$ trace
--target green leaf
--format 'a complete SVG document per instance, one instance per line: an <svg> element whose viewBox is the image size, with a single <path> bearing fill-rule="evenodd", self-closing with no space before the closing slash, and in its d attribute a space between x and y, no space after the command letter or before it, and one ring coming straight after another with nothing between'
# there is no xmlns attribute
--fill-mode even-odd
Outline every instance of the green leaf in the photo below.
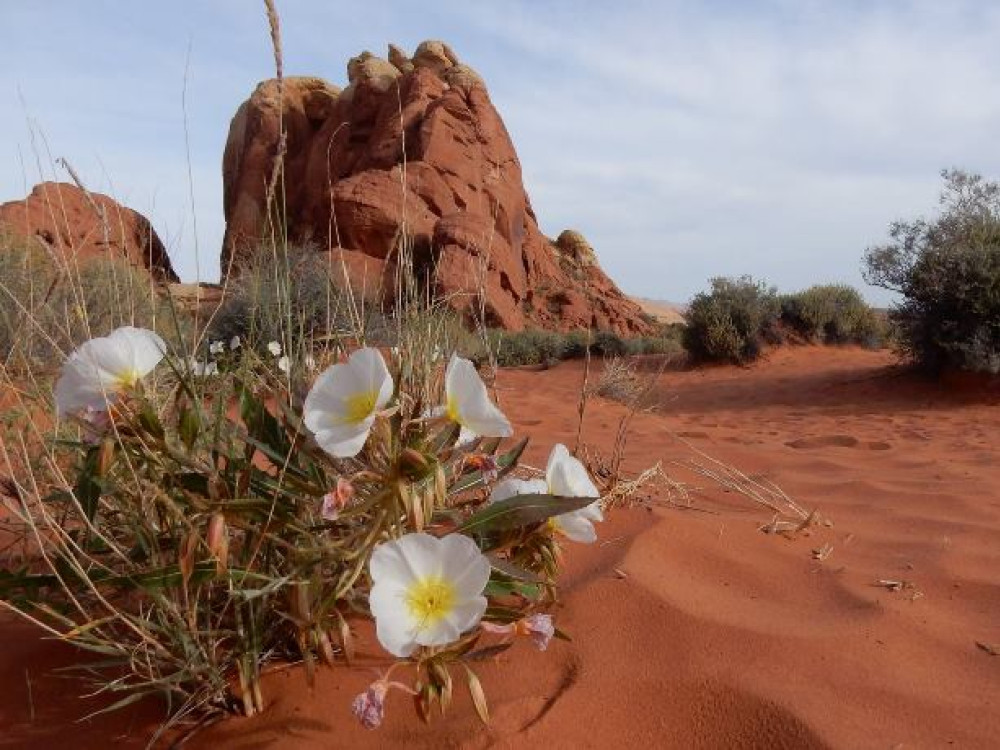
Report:
<svg viewBox="0 0 1000 750"><path fill-rule="evenodd" d="M201 429L201 421L197 410L193 408L187 407L182 410L179 418L178 427L178 433L182 442L189 451L192 449Z"/></svg>
<svg viewBox="0 0 1000 750"><path fill-rule="evenodd" d="M528 443L529 438L525 437L504 454L496 459L497 469L497 479L503 478L516 466ZM454 483L449 491L449 495L453 496L485 484L483 475L478 470L462 476Z"/></svg>
<svg viewBox="0 0 1000 750"><path fill-rule="evenodd" d="M138 415L140 425L145 431L155 438L159 439L163 439L165 432L162 424L157 414L150 404L144 403Z"/></svg>
<svg viewBox="0 0 1000 750"><path fill-rule="evenodd" d="M524 494L499 502L494 503L474 514L455 530L459 533L480 535L495 532L517 529L545 521L551 517L560 515L581 509L595 502L598 498L588 497L564 497L546 494Z"/></svg>
<svg viewBox="0 0 1000 750"><path fill-rule="evenodd" d="M88 519L93 520L97 510L99 499L102 493L102 487L96 476L98 469L100 446L94 446L88 450L74 489L74 493Z"/></svg>

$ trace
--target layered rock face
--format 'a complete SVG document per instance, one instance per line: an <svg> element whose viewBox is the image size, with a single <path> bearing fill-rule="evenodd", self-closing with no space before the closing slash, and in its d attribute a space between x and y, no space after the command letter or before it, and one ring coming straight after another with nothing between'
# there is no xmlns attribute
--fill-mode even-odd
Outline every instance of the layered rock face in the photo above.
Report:
<svg viewBox="0 0 1000 750"><path fill-rule="evenodd" d="M146 269L159 281L178 281L162 242L146 217L107 196L82 190L74 184L46 182L35 186L27 199L0 204L0 226L17 235L36 239L41 247L72 260L83 261L94 258L121 258L140 268Z"/></svg>
<svg viewBox="0 0 1000 750"><path fill-rule="evenodd" d="M527 326L564 330L588 327L635 335L651 329L639 308L603 273L589 244L579 233L567 231L555 243L542 234L523 186L520 163L503 121L493 106L482 79L441 42L423 42L411 58L391 44L387 61L365 52L347 63L349 85L342 90L317 78L284 78L280 88L277 80L264 81L241 106L231 124L223 162L226 229L221 267L237 271L254 254L273 226L284 226L291 241L335 253L354 281L387 292L403 247L412 251L416 270L460 311L482 313L487 325L519 330ZM279 220L267 216L268 195L277 195ZM284 173L275 181L275 154L284 152Z"/></svg>

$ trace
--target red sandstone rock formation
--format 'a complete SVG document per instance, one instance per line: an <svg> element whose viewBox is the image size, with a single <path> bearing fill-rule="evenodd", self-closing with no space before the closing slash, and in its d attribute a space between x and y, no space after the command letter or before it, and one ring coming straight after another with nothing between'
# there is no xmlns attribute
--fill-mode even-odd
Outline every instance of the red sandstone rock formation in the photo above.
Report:
<svg viewBox="0 0 1000 750"><path fill-rule="evenodd" d="M161 241L147 219L137 212L121 205L108 196L84 191L73 184L46 182L35 186L27 199L0 204L0 227L17 235L36 239L41 247L70 259L83 260L106 257L124 258L137 267L147 269L159 281L178 281Z"/></svg>
<svg viewBox="0 0 1000 750"><path fill-rule="evenodd" d="M317 78L285 78L280 98L277 80L264 81L241 106L231 124L223 162L226 231L222 263L224 272L245 262L277 223L267 220L268 195L276 193L290 241L355 257L351 269L366 268L372 288L392 274L403 242L412 249L418 273L432 275L437 290L462 311L485 309L486 324L516 330L529 326L564 330L588 327L635 335L651 330L639 307L602 272L592 249L578 232L564 232L555 243L542 234L523 186L520 163L504 124L492 104L482 79L441 42L423 42L411 59L391 45L388 62L365 52L348 62L348 86L343 91ZM282 180L272 180L283 127L285 164Z"/></svg>

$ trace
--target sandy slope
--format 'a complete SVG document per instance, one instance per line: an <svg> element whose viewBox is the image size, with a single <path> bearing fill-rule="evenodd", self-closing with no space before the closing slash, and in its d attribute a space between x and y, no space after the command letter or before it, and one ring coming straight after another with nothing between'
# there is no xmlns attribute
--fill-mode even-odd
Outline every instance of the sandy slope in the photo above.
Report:
<svg viewBox="0 0 1000 750"><path fill-rule="evenodd" d="M525 643L480 670L495 718L489 730L479 725L463 692L446 718L429 730L418 724L404 695L392 694L387 723L378 733L361 730L349 719L349 701L372 677L364 668L323 672L312 691L295 670L272 676L267 686L272 709L260 719L227 721L196 738L189 747L280 748L369 747L402 743L414 747L844 747L855 748L996 747L1000 741L1000 659L977 647L976 641L1000 645L1000 457L1000 391L966 384L946 389L899 373L885 353L807 348L781 351L751 370L724 368L665 374L658 387L659 414L639 418L630 447L628 469L691 454L677 435L703 451L776 481L808 507L816 507L835 524L795 541L757 531L767 515L731 495L698 497L699 511L660 506L616 512L601 528L600 544L570 547L558 623L576 638L540 654ZM75 748L133 745L121 735L148 727L149 710L75 727L68 722L81 710L72 689L41 671L66 658L19 629L6 628L0 647L0 674L7 698L0 706L0 747L54 747L72 732ZM521 430L535 436L528 460L540 465L554 439L571 442L575 427L575 393L582 370L575 364L544 372L504 372L501 381L505 408ZM610 402L594 402L588 416L586 439L608 448L622 408ZM880 579L907 581L908 588L895 592L871 584ZM35 722L29 721L26 674L33 686ZM810 552L825 543L834 549L822 562Z"/></svg>

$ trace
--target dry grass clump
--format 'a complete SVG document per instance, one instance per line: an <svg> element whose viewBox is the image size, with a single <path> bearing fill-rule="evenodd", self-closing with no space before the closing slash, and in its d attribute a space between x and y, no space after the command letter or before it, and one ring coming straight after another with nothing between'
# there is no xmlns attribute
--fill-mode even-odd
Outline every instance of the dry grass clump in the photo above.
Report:
<svg viewBox="0 0 1000 750"><path fill-rule="evenodd" d="M622 357L614 357L604 361L602 370L596 382L592 387L592 392L596 395L627 404L635 403L648 387L647 380L637 373L634 364Z"/></svg>
<svg viewBox="0 0 1000 750"><path fill-rule="evenodd" d="M93 259L81 264L71 263L61 256L55 257L24 239L0 232L0 365L15 372L50 370L78 345L89 338L102 335L122 325L134 325L149 328L172 340L186 337L192 330L187 316L177 313L147 273L122 259L112 258Z"/></svg>

